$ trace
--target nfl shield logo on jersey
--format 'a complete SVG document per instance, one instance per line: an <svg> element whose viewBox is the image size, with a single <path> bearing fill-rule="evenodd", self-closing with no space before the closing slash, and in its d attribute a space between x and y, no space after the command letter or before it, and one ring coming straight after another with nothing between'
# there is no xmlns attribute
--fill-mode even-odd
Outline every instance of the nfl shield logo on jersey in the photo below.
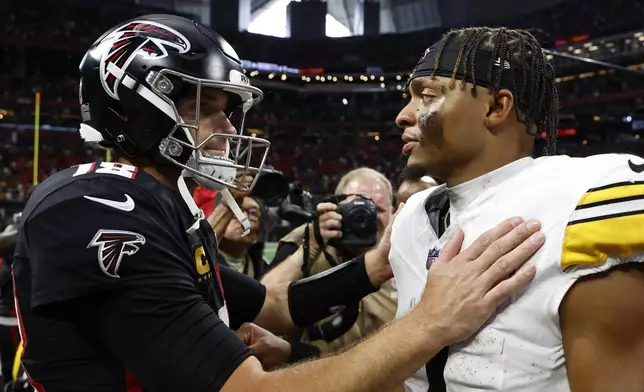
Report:
<svg viewBox="0 0 644 392"><path fill-rule="evenodd" d="M426 269L429 270L431 266L437 259L439 257L440 251L437 247L431 249L428 253L427 259L426 262Z"/></svg>

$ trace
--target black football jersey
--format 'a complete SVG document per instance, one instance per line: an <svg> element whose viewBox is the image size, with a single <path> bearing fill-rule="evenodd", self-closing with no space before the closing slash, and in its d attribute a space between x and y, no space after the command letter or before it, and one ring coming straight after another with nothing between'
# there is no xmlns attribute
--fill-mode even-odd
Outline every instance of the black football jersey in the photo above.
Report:
<svg viewBox="0 0 644 392"><path fill-rule="evenodd" d="M238 277L214 262L217 257L216 238L206 221L194 228L195 219L178 191L168 187L136 167L117 163L94 163L76 166L54 174L37 187L23 212L20 235L13 266L16 298L24 347L23 363L35 387L47 392L64 391L217 391L238 365L251 353L231 330L253 316L243 312L228 312L221 275L232 281ZM249 297L262 296L255 307L263 304L263 287L249 279L234 284Z"/></svg>

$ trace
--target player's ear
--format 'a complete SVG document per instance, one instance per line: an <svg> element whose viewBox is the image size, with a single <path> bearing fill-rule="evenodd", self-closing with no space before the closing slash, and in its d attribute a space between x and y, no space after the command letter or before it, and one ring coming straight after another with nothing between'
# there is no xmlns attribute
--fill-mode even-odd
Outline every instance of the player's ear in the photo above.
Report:
<svg viewBox="0 0 644 392"><path fill-rule="evenodd" d="M489 97L489 110L485 119L485 123L489 130L493 130L508 119L512 114L514 107L514 98L513 93L506 89L501 89L496 95L496 100L493 95Z"/></svg>

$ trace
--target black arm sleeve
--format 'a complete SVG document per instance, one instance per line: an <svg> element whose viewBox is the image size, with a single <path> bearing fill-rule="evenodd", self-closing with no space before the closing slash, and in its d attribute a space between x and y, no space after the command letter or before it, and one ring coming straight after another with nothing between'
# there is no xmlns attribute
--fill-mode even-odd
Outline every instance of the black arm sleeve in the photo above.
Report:
<svg viewBox="0 0 644 392"><path fill-rule="evenodd" d="M376 292L378 288L372 285L366 270L365 259L363 255L313 276L290 283L288 293L289 309L293 323L297 326L304 327L332 315L331 309L336 306L349 304L357 302L369 294Z"/></svg>
<svg viewBox="0 0 644 392"><path fill-rule="evenodd" d="M83 319L80 323L85 325L110 353L130 370L145 390L184 391L197 391L210 392L219 391L233 372L251 353L242 341L218 318L217 314L203 299L200 294L175 285L155 285L129 289L121 293L91 297L69 302L69 306L75 308L75 314L79 314L78 309L83 309Z"/></svg>
<svg viewBox="0 0 644 392"><path fill-rule="evenodd" d="M266 288L259 282L225 265L220 265L220 272L223 289L226 299L229 313L231 329L236 330L245 322L253 322L260 312L264 304L266 296Z"/></svg>

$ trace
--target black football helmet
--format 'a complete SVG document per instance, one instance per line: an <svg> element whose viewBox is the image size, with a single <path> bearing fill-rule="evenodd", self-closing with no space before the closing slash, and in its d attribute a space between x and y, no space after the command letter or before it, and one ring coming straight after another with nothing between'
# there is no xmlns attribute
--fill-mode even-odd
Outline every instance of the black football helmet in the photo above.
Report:
<svg viewBox="0 0 644 392"><path fill-rule="evenodd" d="M268 152L269 141L243 134L245 115L250 108L262 99L262 91L252 86L243 71L239 57L229 43L209 28L189 19L172 15L146 15L123 23L111 29L98 39L86 53L79 67L81 79L79 91L82 120L79 133L86 142L106 148L117 148L129 157L147 157L157 164L171 163L184 169L184 176L191 177L202 186L211 189L231 188L249 191L255 183L248 185L236 179L237 170L243 170L245 174L259 174ZM226 114L235 127L236 135L209 129L205 137L199 137L199 126L202 92L211 88L225 92L227 96ZM176 106L180 99L186 99L186 94L195 94L195 121L183 121ZM205 146L211 138L223 138L227 141L224 156L207 153ZM251 155L259 147L263 150L260 159L252 159Z"/></svg>

